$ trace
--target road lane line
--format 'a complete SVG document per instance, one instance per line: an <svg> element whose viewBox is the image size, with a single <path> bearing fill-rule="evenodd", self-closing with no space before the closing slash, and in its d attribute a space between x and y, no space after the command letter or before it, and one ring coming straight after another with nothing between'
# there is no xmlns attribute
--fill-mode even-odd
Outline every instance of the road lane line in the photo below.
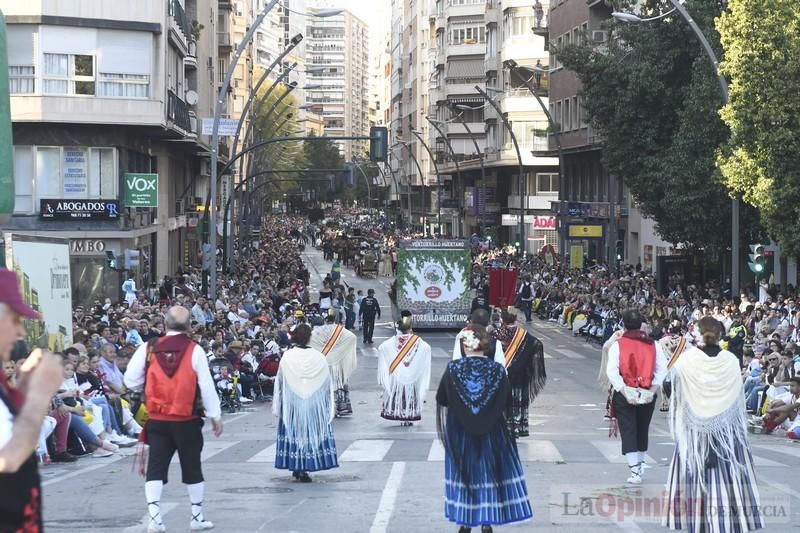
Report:
<svg viewBox="0 0 800 533"><path fill-rule="evenodd" d="M274 463L276 454L276 443L274 443L259 452L251 458L246 461L249 463Z"/></svg>
<svg viewBox="0 0 800 533"><path fill-rule="evenodd" d="M206 440L203 445L203 449L201 455L201 461L205 461L240 442L241 441L228 441ZM179 463L179 457L177 451L173 456L170 464L175 464Z"/></svg>
<svg viewBox="0 0 800 533"><path fill-rule="evenodd" d="M444 461L445 457L445 450L442 443L438 439L434 439L428 454L427 459L428 462L435 462Z"/></svg>
<svg viewBox="0 0 800 533"><path fill-rule="evenodd" d="M41 485L44 487L65 481L92 471L107 467L120 461L129 455L117 455L110 458L91 458L90 460L98 461L97 463L65 474L60 476L42 481Z"/></svg>
<svg viewBox="0 0 800 533"><path fill-rule="evenodd" d="M394 443L394 440L372 439L363 439L354 441L340 456L340 462L377 462L382 461Z"/></svg>
<svg viewBox="0 0 800 533"><path fill-rule="evenodd" d="M616 464L627 464L627 460L621 453L621 449L619 441L604 441L592 440L591 444L601 452L608 462ZM645 462L651 465L658 464L658 461L654 460L650 455L646 455Z"/></svg>
<svg viewBox="0 0 800 533"><path fill-rule="evenodd" d="M370 533L386 533L393 513L399 489L401 485L406 466L406 462L394 462L382 494L376 514L370 529Z"/></svg>
<svg viewBox="0 0 800 533"><path fill-rule="evenodd" d="M788 445L788 446L779 444L771 445L756 444L751 447L775 453L783 454L788 455L795 457L800 458L800 448L795 445Z"/></svg>
<svg viewBox="0 0 800 533"><path fill-rule="evenodd" d="M586 357L572 350L555 348L554 350L564 356L570 359L584 359Z"/></svg>
<svg viewBox="0 0 800 533"><path fill-rule="evenodd" d="M549 440L518 440L517 444L521 461L533 462L563 463L564 459L553 442Z"/></svg>

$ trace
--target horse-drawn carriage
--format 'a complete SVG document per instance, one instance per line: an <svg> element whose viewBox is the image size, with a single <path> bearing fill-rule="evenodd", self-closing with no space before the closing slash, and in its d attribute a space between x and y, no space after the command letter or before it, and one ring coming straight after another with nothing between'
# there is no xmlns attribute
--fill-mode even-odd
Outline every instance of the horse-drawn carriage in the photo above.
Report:
<svg viewBox="0 0 800 533"><path fill-rule="evenodd" d="M379 258L377 252L373 249L364 248L360 251L354 267L356 274L360 277L365 277L373 274L377 279L379 268Z"/></svg>

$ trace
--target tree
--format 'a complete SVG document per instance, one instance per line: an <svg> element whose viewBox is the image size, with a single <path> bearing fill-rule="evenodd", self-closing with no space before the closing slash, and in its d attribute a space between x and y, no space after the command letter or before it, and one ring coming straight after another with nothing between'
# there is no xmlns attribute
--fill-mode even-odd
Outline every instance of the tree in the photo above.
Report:
<svg viewBox="0 0 800 533"><path fill-rule="evenodd" d="M726 250L730 239L730 195L715 164L715 152L728 137L728 131L718 114L722 101L716 78L702 49L688 25L675 13L664 20L634 24L608 21L611 37L606 45L598 47L587 41L565 47L556 54L566 68L575 71L583 86L582 93L585 111L593 128L602 136L604 161L609 172L622 178L642 212L655 220L658 232L667 241L705 249L713 254ZM686 0L686 6L714 47L719 42L712 23L722 10L721 0ZM641 5L641 18L659 14L669 9L669 2L648 0Z"/></svg>
<svg viewBox="0 0 800 533"><path fill-rule="evenodd" d="M304 158L307 165L303 168L314 169L344 169L344 159L341 154L338 147L334 142L324 138L317 139L313 132L309 135L316 140L307 141L303 144ZM344 186L342 172L331 173L329 182L314 182L312 189L317 191L317 198L327 202L340 199ZM319 173L301 173L301 177L310 178L321 178Z"/></svg>
<svg viewBox="0 0 800 533"><path fill-rule="evenodd" d="M730 0L728 10L716 21L726 55L720 70L731 79L729 103L722 111L722 118L731 130L730 141L719 151L717 160L727 185L742 195L743 200L760 209L762 222L784 251L795 257L800 257L800 232L797 227L800 213L800 95L797 84L800 79L800 6L793 0Z"/></svg>

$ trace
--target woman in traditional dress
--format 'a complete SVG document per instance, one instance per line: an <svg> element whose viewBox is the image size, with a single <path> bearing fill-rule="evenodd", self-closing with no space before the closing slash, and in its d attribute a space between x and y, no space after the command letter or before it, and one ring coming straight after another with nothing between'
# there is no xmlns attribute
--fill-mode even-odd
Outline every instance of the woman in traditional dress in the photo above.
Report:
<svg viewBox="0 0 800 533"><path fill-rule="evenodd" d="M491 337L483 326L474 324L459 333L465 356L448 364L437 391L437 426L439 437L445 448L445 517L461 526L458 533L469 533L472 527L481 526L482 533L490 533L493 526L532 519L532 513L522 466L515 442L505 422L504 411L512 388L503 366L483 354L491 351Z"/></svg>
<svg viewBox="0 0 800 533"><path fill-rule="evenodd" d="M663 525L674 530L687 530L691 532L746 532L764 527L759 505L759 496L747 432L740 367L735 355L718 346L724 327L712 317L704 317L699 323L704 345L700 348L690 347L674 360L670 417L671 430L676 442L676 447L669 470Z"/></svg>
<svg viewBox="0 0 800 533"><path fill-rule="evenodd" d="M378 349L378 381L383 388L381 417L388 420L401 421L403 426L410 426L421 419L421 413L426 393L430 385L431 361L431 346L413 333L411 312L403 311L397 325L397 334L380 345Z"/></svg>
<svg viewBox="0 0 800 533"><path fill-rule="evenodd" d="M392 259L391 255L388 250L384 249L381 255L381 274L385 277L392 277Z"/></svg>
<svg viewBox="0 0 800 533"><path fill-rule="evenodd" d="M332 382L328 365L324 355L309 346L311 328L306 324L299 324L293 331L294 347L286 351L280 362L274 386L273 413L279 417L275 464L275 468L291 470L295 479L304 482L312 482L308 473L338 467L337 453L331 424L335 414Z"/></svg>

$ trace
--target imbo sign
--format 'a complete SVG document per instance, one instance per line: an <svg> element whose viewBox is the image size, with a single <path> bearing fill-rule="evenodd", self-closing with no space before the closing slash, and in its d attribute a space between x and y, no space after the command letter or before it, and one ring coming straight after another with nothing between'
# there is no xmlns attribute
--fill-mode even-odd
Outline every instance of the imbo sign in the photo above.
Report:
<svg viewBox="0 0 800 533"><path fill-rule="evenodd" d="M125 207L148 207L153 208L158 207L158 174L126 173L124 179L124 187L125 191L124 198L124 203Z"/></svg>

